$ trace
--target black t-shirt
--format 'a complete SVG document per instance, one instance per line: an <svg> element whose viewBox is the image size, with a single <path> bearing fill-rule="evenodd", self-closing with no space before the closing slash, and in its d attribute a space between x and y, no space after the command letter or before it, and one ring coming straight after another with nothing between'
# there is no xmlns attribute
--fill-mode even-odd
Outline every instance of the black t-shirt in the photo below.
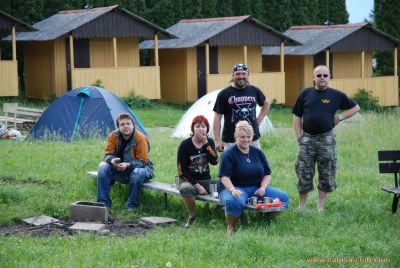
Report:
<svg viewBox="0 0 400 268"><path fill-rule="evenodd" d="M178 151L177 159L178 169L178 173L181 178L190 182L193 184L197 183L198 180L207 180L211 179L210 175L209 164L216 165L219 159L216 152L215 145L214 141L210 138L208 138L208 142L199 149L194 145L191 138L183 140L180 145Z"/></svg>
<svg viewBox="0 0 400 268"><path fill-rule="evenodd" d="M231 147L227 150L222 153L221 158L219 172L219 176L220 178L224 176L229 177L233 185L237 187L259 187L264 176L271 174L271 170L269 166L268 162L263 152L259 149L250 145L249 154L246 155L241 152L236 145ZM222 191L224 188L221 182L218 186L218 190ZM247 160L248 157L249 163Z"/></svg>
<svg viewBox="0 0 400 268"><path fill-rule="evenodd" d="M128 140L125 140L122 135L121 133L121 145L117 153L117 157L121 159L121 162L124 162L124 152L126 147L129 143L131 140L133 136L133 134L130 136Z"/></svg>
<svg viewBox="0 0 400 268"><path fill-rule="evenodd" d="M238 89L231 86L223 90L218 95L213 110L214 111L224 116L224 123L222 135L222 141L231 143L235 142L234 137L235 126L238 121L247 120L252 125L254 132L253 140L257 140L260 136L258 125L256 121L256 108L257 104L263 106L266 98L262 91L256 87L249 85L242 89Z"/></svg>
<svg viewBox="0 0 400 268"><path fill-rule="evenodd" d="M316 134L321 134L329 131L334 128L334 116L337 110L347 110L354 107L358 104L350 99L342 92L338 90L330 88L323 90L317 90L312 87L303 90L299 95L293 108L292 113L302 119L302 127L305 132L315 135Z"/></svg>

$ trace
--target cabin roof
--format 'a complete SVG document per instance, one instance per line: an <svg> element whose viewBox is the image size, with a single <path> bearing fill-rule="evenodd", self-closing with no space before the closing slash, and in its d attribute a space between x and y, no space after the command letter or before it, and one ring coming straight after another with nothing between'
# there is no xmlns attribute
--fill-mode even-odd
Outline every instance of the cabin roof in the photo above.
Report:
<svg viewBox="0 0 400 268"><path fill-rule="evenodd" d="M379 30L368 23L359 23L355 24L329 25L320 25L292 26L283 33L303 44L299 46L285 47L285 55L315 55L327 49L331 52L343 52L366 51L370 51L374 50L379 51L387 51L400 44L400 40L397 39ZM263 47L263 55L278 55L280 54L278 45L273 47Z"/></svg>
<svg viewBox="0 0 400 268"><path fill-rule="evenodd" d="M93 8L89 9L69 10L64 10L33 25L39 31L30 33L17 33L17 41L45 41L54 40L61 37L72 34L76 38L96 38L127 37L153 38L155 33L160 34L160 39L165 38L174 38L174 36L158 26L116 5L113 6Z"/></svg>
<svg viewBox="0 0 400 268"><path fill-rule="evenodd" d="M25 32L34 31L37 30L30 25L22 21L17 18L12 16L1 10L0 11L0 31L10 31L12 28L12 26L15 26L17 32Z"/></svg>
<svg viewBox="0 0 400 268"><path fill-rule="evenodd" d="M238 16L236 17L223 17L215 18L193 19L184 19L168 28L167 30L177 36L177 39L165 40L159 41L159 49L168 48L190 48L198 46L206 42L211 46L226 45L278 45L282 40L289 45L299 44L298 42L286 36L272 28L254 19L250 16ZM149 40L141 43L139 48L146 49L153 48L154 42Z"/></svg>

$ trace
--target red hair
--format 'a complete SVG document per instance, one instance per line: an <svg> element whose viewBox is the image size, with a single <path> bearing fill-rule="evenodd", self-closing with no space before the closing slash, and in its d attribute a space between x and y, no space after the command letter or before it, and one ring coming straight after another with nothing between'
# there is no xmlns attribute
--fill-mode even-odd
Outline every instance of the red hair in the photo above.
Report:
<svg viewBox="0 0 400 268"><path fill-rule="evenodd" d="M207 119L207 118L202 115L197 115L199 116L194 117L191 124L191 131L193 135L194 131L194 127L196 124L203 123L206 125L207 129L207 134L209 131L209 127L210 129L209 123Z"/></svg>

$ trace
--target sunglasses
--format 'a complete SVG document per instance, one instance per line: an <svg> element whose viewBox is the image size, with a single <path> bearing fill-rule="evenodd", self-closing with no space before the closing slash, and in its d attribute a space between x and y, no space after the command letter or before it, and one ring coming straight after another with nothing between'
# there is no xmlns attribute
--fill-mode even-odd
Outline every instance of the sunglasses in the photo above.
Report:
<svg viewBox="0 0 400 268"><path fill-rule="evenodd" d="M327 74L317 74L316 77L321 78L322 77L326 78L330 76Z"/></svg>

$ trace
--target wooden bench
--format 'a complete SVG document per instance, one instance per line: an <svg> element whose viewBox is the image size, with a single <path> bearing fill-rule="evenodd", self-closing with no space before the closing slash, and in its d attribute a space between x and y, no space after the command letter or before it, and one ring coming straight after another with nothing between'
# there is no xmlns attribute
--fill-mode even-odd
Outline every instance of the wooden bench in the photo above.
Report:
<svg viewBox="0 0 400 268"><path fill-rule="evenodd" d="M379 162L379 173L390 173L394 174L394 187L384 187L381 189L394 195L392 205L392 213L396 213L399 200L400 196L399 177L400 171L400 150L392 150L388 151L378 151L378 160L383 162Z"/></svg>
<svg viewBox="0 0 400 268"><path fill-rule="evenodd" d="M20 125L28 123L33 124L37 121L44 111L44 109L31 108L27 107L19 106L18 103L5 103L4 102L3 107L4 116L0 116L0 121L4 121L6 129L9 127L9 122L13 124L14 129L17 129L17 124L21 124Z"/></svg>
<svg viewBox="0 0 400 268"><path fill-rule="evenodd" d="M167 183L150 181L143 183L142 188L151 190L155 191L164 193L164 204L165 210L168 206L168 195L173 195L180 196L179 190L173 185ZM246 203L246 209L265 213L272 212L281 212L285 210L285 207L273 207L257 209L252 205ZM214 203L218 205L222 205L218 198L213 197L209 195L196 195L195 198L200 201L211 203ZM94 178L97 178L97 171L88 171L87 175Z"/></svg>

